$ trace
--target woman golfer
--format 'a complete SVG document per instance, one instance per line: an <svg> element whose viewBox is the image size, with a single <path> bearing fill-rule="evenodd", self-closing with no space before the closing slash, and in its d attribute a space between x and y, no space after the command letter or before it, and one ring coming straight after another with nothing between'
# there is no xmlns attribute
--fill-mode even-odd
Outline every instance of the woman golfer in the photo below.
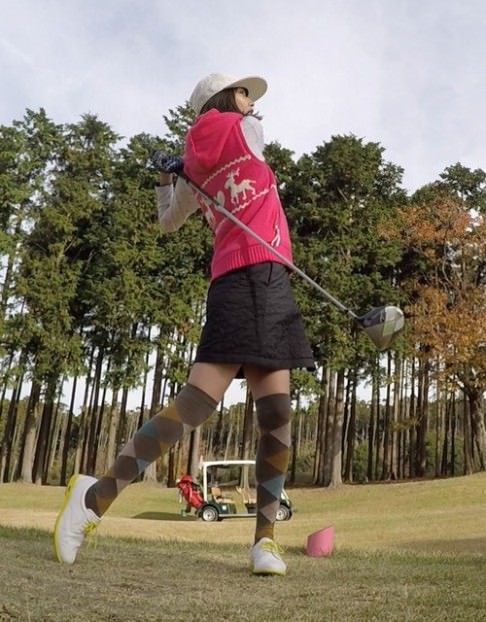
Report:
<svg viewBox="0 0 486 622"><path fill-rule="evenodd" d="M141 427L123 449L108 472L98 479L84 475L74 475L68 485L64 505L57 519L54 532L54 545L58 561L72 564L87 532L94 528L120 492L150 464L181 439L185 430L191 430L202 424L214 412L226 389L235 377L245 377L255 400L259 437L256 459L257 499L255 538L250 550L250 569L255 574L284 575L287 569L274 538L274 526L288 467L290 439L290 370L294 368L315 368L312 353L304 333L302 319L291 292L288 270L271 252L216 210L214 206L179 177L173 187L172 173L181 171L182 159L157 151L151 159L160 171L160 185L157 189L159 220L164 231L176 231L194 211L202 210L214 234L211 280L207 298L207 316L193 366L187 382L174 401ZM263 156L264 141L261 123L254 111L254 104L266 91L267 83L260 77L239 78L221 74L210 74L197 84L189 100L197 116L186 137L183 165L185 175L217 200L291 262L291 245L286 218L281 205L274 175Z"/></svg>

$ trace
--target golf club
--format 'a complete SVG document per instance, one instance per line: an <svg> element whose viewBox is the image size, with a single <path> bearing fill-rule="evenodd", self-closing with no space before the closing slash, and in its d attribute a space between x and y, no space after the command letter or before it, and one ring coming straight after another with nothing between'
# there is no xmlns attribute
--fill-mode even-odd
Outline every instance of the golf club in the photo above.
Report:
<svg viewBox="0 0 486 622"><path fill-rule="evenodd" d="M400 308L392 305L386 305L374 308L363 315L359 316L333 296L323 288L245 224L224 207L216 198L211 196L183 172L177 174L182 178L198 193L213 204L216 209L232 222L261 244L274 255L289 269L300 276L325 297L331 303L340 310L348 314L356 325L363 330L374 344L378 350L383 351L390 347L394 339L404 328L404 315Z"/></svg>

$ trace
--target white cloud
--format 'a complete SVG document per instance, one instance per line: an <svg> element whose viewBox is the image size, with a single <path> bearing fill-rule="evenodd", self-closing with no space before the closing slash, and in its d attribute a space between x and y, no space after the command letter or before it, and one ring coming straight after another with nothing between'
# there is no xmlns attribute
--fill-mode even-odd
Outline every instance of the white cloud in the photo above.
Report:
<svg viewBox="0 0 486 622"><path fill-rule="evenodd" d="M268 0L250 1L238 7L226 0L186 0L177 4L167 0L20 0L0 3L0 69L2 80L0 123L8 124L27 109L43 107L55 122L76 121L85 112L96 113L120 134L128 137L139 132L164 133L162 115L187 99L197 79L212 71L265 75L271 88L258 107L264 115L265 135L298 153L309 152L336 133L352 133L383 145L386 158L405 168L405 182L411 190L436 178L443 168L459 160L470 167L485 167L486 132L481 121L486 89L484 73L486 5L480 0L343 0Z"/></svg>

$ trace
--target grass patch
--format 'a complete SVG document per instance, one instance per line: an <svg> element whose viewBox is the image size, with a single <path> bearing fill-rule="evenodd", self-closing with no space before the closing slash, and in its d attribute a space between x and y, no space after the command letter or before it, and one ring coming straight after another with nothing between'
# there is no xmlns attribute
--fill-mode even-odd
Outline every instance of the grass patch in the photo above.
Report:
<svg viewBox="0 0 486 622"><path fill-rule="evenodd" d="M291 520L277 525L277 534L289 566L288 577L252 577L247 570L248 550L255 519L238 519L206 524L191 517L181 518L175 491L148 484L131 485L121 496L101 523L96 546L84 546L74 566L59 565L53 558L49 534L64 493L63 488L0 484L0 621L58 622L117 621L123 622L180 621L213 622L215 618L240 622L321 621L385 622L486 621L484 586L486 531L484 524L486 474L448 480L386 485L346 486L336 490L298 489L288 491L298 510ZM302 552L308 534L332 522L336 526L335 551L330 558L309 558Z"/></svg>

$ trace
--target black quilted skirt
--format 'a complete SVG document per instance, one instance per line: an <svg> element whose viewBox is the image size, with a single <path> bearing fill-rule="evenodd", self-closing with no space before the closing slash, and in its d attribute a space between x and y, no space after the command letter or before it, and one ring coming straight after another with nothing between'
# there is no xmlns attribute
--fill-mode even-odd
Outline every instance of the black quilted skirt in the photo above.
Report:
<svg viewBox="0 0 486 622"><path fill-rule="evenodd" d="M243 365L253 365L274 370L283 369L304 368L314 370L314 361L311 348L305 335L300 312L296 305L291 288L288 271L281 263L267 262L250 266L224 274L211 283L208 293L207 301L206 320L195 360L199 362L226 363L239 363Z"/></svg>

